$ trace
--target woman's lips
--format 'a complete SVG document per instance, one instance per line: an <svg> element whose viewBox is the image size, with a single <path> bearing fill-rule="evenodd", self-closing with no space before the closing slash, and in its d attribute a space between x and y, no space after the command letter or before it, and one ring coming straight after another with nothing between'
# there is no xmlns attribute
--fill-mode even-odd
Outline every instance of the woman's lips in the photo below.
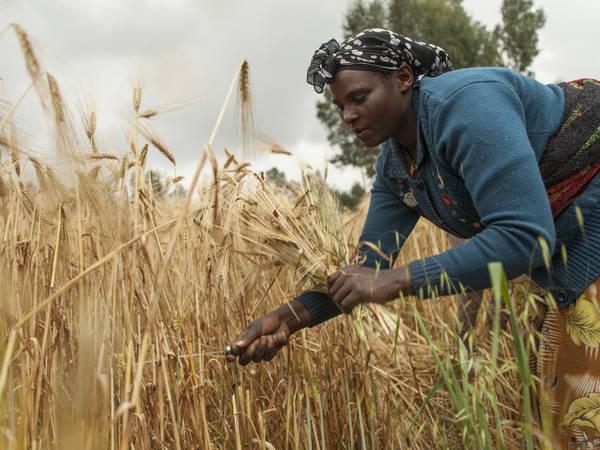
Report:
<svg viewBox="0 0 600 450"><path fill-rule="evenodd" d="M354 130L355 135L360 139L362 139L363 136L364 138L365 133L367 130L367 128L358 128Z"/></svg>

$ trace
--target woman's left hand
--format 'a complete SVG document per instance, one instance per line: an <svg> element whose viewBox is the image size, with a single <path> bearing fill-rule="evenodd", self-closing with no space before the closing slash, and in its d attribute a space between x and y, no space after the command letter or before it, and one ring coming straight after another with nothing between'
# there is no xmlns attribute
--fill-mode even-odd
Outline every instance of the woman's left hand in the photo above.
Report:
<svg viewBox="0 0 600 450"><path fill-rule="evenodd" d="M401 292L408 295L412 290L412 282L406 267L376 271L375 269L359 266L348 266L331 275L328 279L329 294L332 299L340 308L346 314L350 313L357 304L370 302L383 303L397 298Z"/></svg>

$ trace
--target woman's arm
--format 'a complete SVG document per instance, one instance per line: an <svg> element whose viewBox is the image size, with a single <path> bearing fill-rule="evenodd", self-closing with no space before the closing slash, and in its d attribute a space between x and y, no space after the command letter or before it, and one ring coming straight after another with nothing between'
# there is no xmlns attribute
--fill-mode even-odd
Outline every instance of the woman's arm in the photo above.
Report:
<svg viewBox="0 0 600 450"><path fill-rule="evenodd" d="M527 132L523 107L515 91L506 84L498 82L471 84L435 106L429 126L433 127L434 142L433 151L463 178L479 215L484 230L462 245L435 256L413 261L407 267L377 272L354 267L339 271L330 278L330 294L346 313L360 302L385 302L397 297L398 293L414 294L425 297L462 293L464 289L481 290L490 286L488 262L501 261L509 279L527 273L544 263L542 248L546 248L548 258L553 253L555 237L554 224L547 196Z"/></svg>
<svg viewBox="0 0 600 450"><path fill-rule="evenodd" d="M395 258L417 221L419 216L407 207L402 200L383 177L382 157L377 159L377 175L372 188L369 208L359 242L369 242L389 258L389 262L382 257L380 253L368 246L364 246L360 249L367 257L360 269L364 269L362 273L374 274L377 270L390 268ZM309 292L302 294L297 298L310 311L312 318L311 327L340 314L352 310L343 306L340 301L332 302L332 297L322 293ZM392 298L397 298L397 290Z"/></svg>
<svg viewBox="0 0 600 450"><path fill-rule="evenodd" d="M251 361L271 360L280 348L287 344L289 337L298 330L308 326L314 326L339 314L344 306L337 306L327 294L308 291L302 294L288 304L284 304L268 314L252 322L234 341L230 346L227 357L228 361L233 361L238 357L241 364L246 364ZM360 239L361 242L367 241L393 260L418 219L417 215L408 208L381 175L381 161L379 157L377 167L378 175L373 185L368 213ZM363 250L367 257L362 267L352 267L347 270L361 269L371 274L378 272L375 267L389 267L389 262L370 247L364 247ZM394 288L385 292L392 293ZM397 290L393 297L397 296Z"/></svg>
<svg viewBox="0 0 600 450"><path fill-rule="evenodd" d="M528 137L523 106L515 91L508 84L497 82L472 84L457 91L454 95L440 103L430 125L433 129L436 150L455 172L463 178L481 220L484 230L464 244L435 256L410 263L409 267L416 292L428 297L435 292L439 295L455 293L460 285L476 290L490 287L490 281L487 264L493 261L502 262L509 279L528 272L544 263L540 239L546 242L549 257L553 253L555 237L554 224L549 203L539 170L535 154Z"/></svg>
<svg viewBox="0 0 600 450"><path fill-rule="evenodd" d="M227 350L227 361L232 362L238 357L241 365L247 365L250 361L259 362L263 360L269 361L275 356L279 349L287 344L290 336L297 331L310 325L311 321L310 312L295 298L289 303L282 305L270 313L252 322L241 334L237 336Z"/></svg>

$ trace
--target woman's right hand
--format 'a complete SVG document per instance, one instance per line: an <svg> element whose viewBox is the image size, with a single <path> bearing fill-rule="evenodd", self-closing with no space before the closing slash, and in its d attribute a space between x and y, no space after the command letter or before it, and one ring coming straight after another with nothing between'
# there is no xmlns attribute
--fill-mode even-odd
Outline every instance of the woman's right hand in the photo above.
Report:
<svg viewBox="0 0 600 450"><path fill-rule="evenodd" d="M285 304L264 316L252 322L241 334L237 336L229 347L227 354L227 361L232 362L238 357L241 365L247 365L250 361L259 362L263 360L269 361L276 355L280 348L287 344L290 336L299 329L309 326L312 319L310 313L299 300L295 299L288 304Z"/></svg>

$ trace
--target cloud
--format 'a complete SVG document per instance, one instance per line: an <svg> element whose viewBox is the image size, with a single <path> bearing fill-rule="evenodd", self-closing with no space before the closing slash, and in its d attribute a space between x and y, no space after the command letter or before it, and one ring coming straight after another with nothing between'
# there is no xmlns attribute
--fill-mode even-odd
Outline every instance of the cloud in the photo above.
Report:
<svg viewBox="0 0 600 450"><path fill-rule="evenodd" d="M178 159L187 163L196 159L203 142L208 138L234 72L244 57L250 61L252 87L256 106L255 113L260 127L287 147L305 139L312 143L323 142L323 132L314 119L314 95L304 82L306 67L312 53L321 41L340 34L340 26L346 1L319 2L241 1L201 2L189 0L167 1L87 1L61 0L52 2L38 1L13 3L5 12L5 16L22 25L31 35L50 70L77 96L83 97L92 89L97 95L99 129L108 130L109 140L119 135L121 115L130 110L132 81L141 70L145 86L143 103L148 107L199 99L197 104L156 119L155 126L174 150ZM240 139L234 125L233 105L231 105L220 132L216 148L235 145ZM19 56L13 53L12 58L18 62Z"/></svg>
<svg viewBox="0 0 600 450"><path fill-rule="evenodd" d="M145 86L143 104L145 108L186 103L190 100L198 100L194 104L151 120L152 126L167 144L181 167L194 166L203 145L209 137L235 70L243 59L249 60L256 119L258 127L287 148L295 149L313 161L323 161L323 152L328 149L323 128L315 117L316 94L305 82L306 67L315 48L332 37L341 38L343 14L349 5L349 0L287 2L279 0L228 0L214 1L184 0L53 0L13 1L2 10L4 21L20 23L32 36L42 60L57 77L63 89L78 101L94 90L98 109L98 129L104 142L124 152L126 145L121 128L122 116L131 115L131 87L138 73L142 74ZM595 18L600 17L600 3L587 0L572 0L567 8L560 0L546 0L537 4L545 9L548 20L540 35L541 52L533 67L540 80L547 82L584 76L598 76L600 61L595 57ZM16 40L6 33L0 40L0 48L5 62L2 75L11 99L15 99L29 82ZM228 109L214 146L218 154L226 146L233 150L239 145L239 132L235 119L235 101ZM501 0L465 0L464 4L474 17L490 27L499 22ZM20 115L37 125L35 102L29 102ZM151 161L166 171L170 168L158 158ZM342 177L341 184L356 177Z"/></svg>

